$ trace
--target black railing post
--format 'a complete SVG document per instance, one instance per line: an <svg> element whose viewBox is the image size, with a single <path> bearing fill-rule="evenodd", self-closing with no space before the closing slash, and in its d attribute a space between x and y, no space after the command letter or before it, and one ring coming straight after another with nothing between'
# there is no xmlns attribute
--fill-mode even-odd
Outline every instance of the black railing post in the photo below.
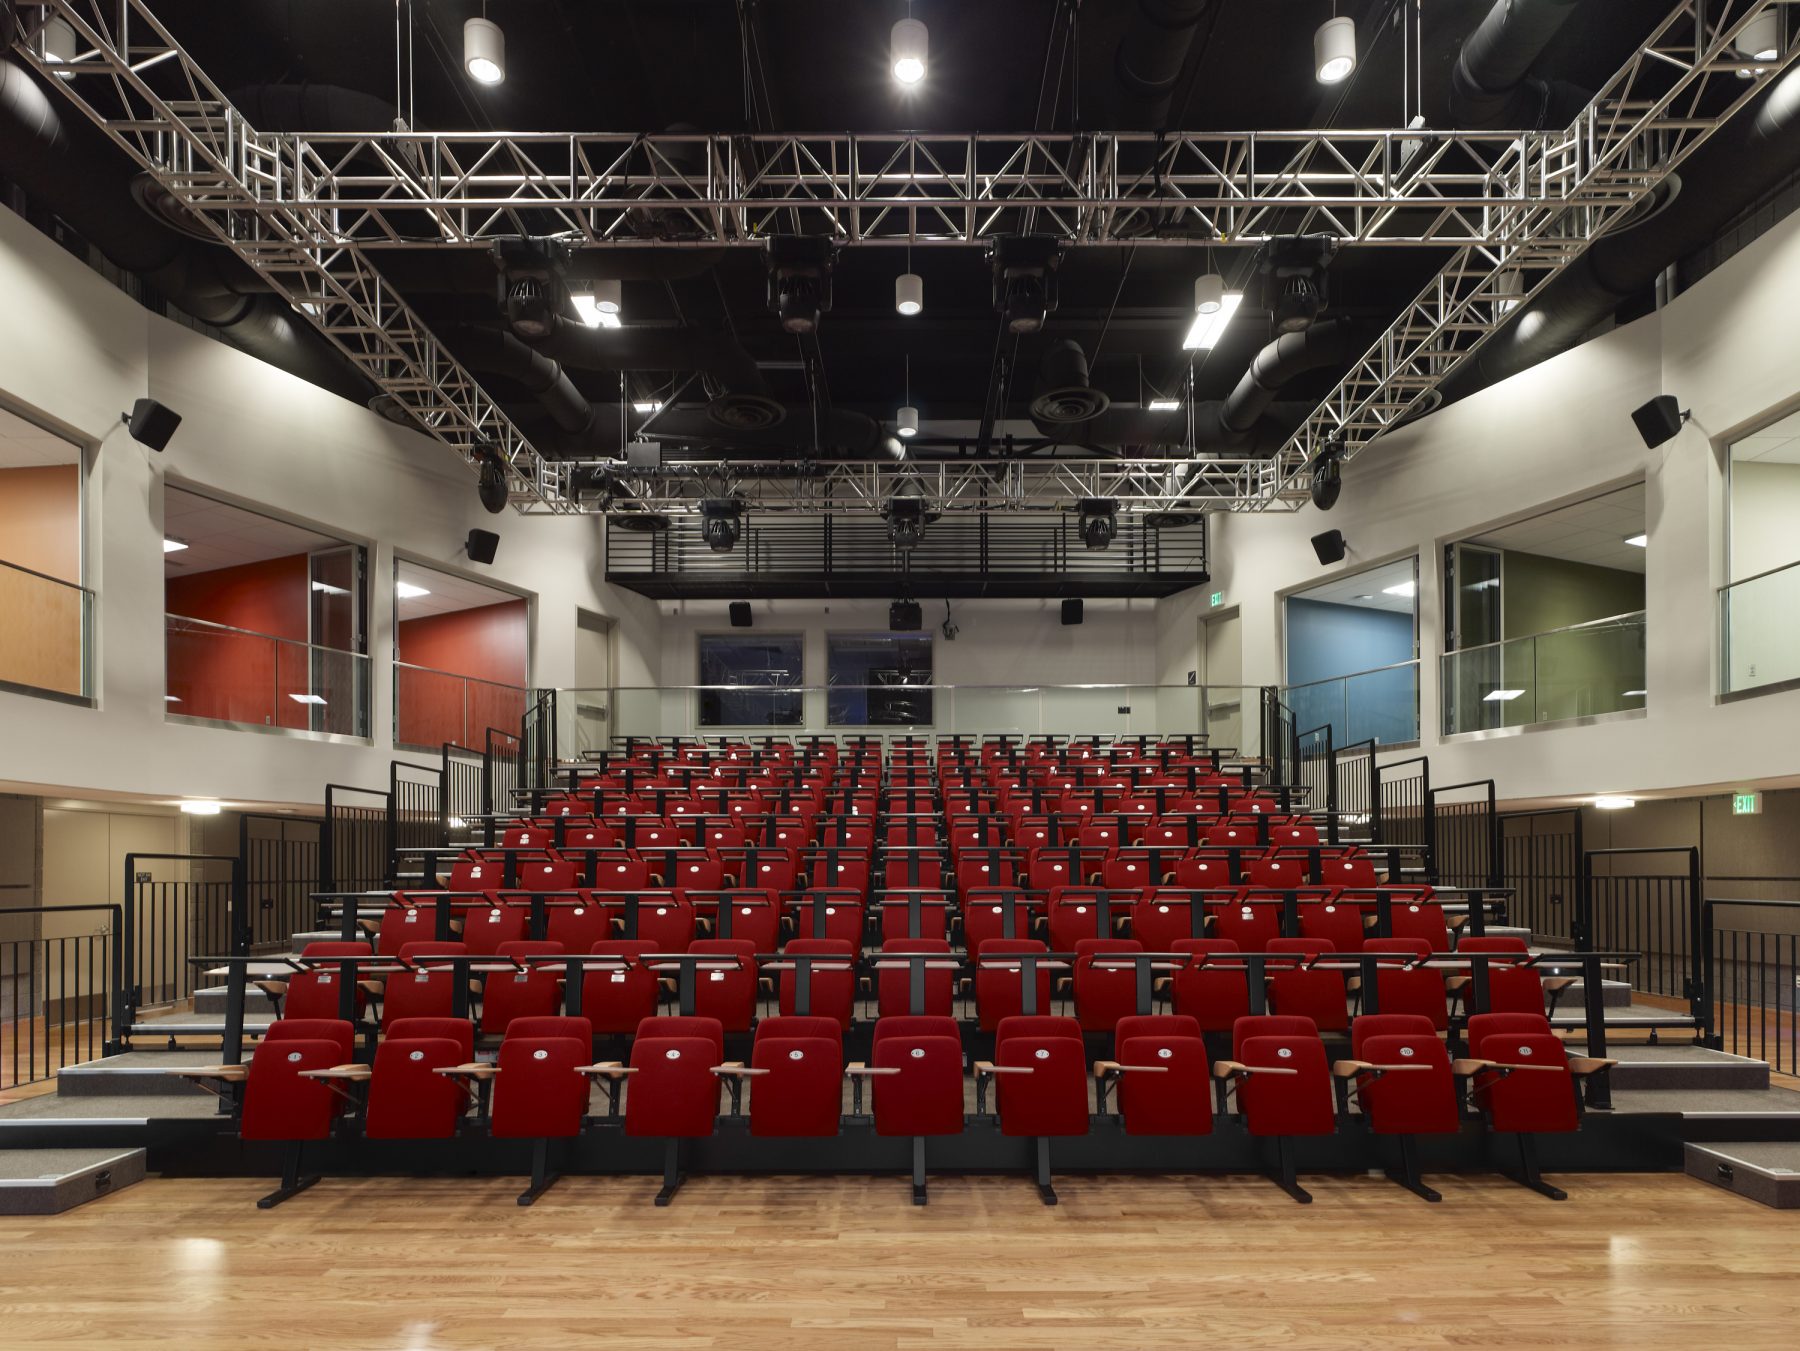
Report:
<svg viewBox="0 0 1800 1351"><path fill-rule="evenodd" d="M1702 895L1703 888L1702 867L1698 846L1688 849L1688 900L1689 942L1687 990L1690 1012L1695 1020L1703 1041L1709 1040L1711 1032L1711 1002L1707 990L1709 967L1706 960L1706 929Z"/></svg>
<svg viewBox="0 0 1800 1351"><path fill-rule="evenodd" d="M248 906L248 893L243 853L240 849L239 855L230 862L231 875L228 930L230 934L231 956L248 956L252 940L251 923Z"/></svg>
<svg viewBox="0 0 1800 1351"><path fill-rule="evenodd" d="M335 841L335 818L333 808L334 785L326 785L320 845L320 889L327 892L339 890L336 874Z"/></svg>
<svg viewBox="0 0 1800 1351"><path fill-rule="evenodd" d="M136 957L136 897L135 866L137 859L136 854L128 854L124 861L124 877L122 929L122 945L127 995L127 1001L133 1017L142 1000L141 986L137 982L138 967Z"/></svg>
<svg viewBox="0 0 1800 1351"><path fill-rule="evenodd" d="M104 1053L109 1056L122 1052L125 1038L134 1019L133 1004L125 987L122 934L124 906L110 906L109 911L112 923L111 932L109 971L110 985L111 1035L104 1043Z"/></svg>
<svg viewBox="0 0 1800 1351"><path fill-rule="evenodd" d="M1574 918L1570 927L1570 935L1577 951L1587 952L1593 950L1594 939L1593 918L1593 857L1584 851L1580 855Z"/></svg>

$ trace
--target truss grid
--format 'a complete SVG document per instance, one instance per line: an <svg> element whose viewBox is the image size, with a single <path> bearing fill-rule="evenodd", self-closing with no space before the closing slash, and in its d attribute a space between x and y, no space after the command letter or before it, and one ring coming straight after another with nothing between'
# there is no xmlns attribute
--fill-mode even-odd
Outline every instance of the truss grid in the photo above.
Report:
<svg viewBox="0 0 1800 1351"><path fill-rule="evenodd" d="M1322 230L1348 243L1452 248L1450 262L1383 333L1273 458L1129 460L1039 457L904 468L939 480L947 511L979 491L1021 510L1066 507L1074 496L1112 496L1134 509L1295 510L1306 500L1305 469L1326 441L1341 440L1347 459L1427 403L1439 382L1796 57L1798 23L1785 24L1790 45L1770 62L1738 57L1731 39L1759 13L1800 0L1681 0L1569 128L1554 131L1326 130L1184 133L911 134L269 133L252 128L154 16L148 0L50 0L23 14L17 49L430 434L470 459L490 445L506 458L513 505L526 512L586 511L572 488L583 469L604 468L646 501L689 507L698 469L632 476L618 460L583 467L545 459L379 275L378 257L392 247L478 247L521 236L561 238L579 246L748 247L799 222L846 245L968 246L1033 223L1073 244L1184 245ZM762 478L708 464L769 508L877 502L894 466L809 461ZM50 16L66 18L78 37L74 61L47 65L37 35Z"/></svg>

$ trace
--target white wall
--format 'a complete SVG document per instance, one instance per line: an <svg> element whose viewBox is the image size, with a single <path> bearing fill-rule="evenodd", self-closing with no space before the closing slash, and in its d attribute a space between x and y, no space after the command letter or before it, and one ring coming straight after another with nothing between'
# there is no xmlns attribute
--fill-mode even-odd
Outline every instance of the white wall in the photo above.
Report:
<svg viewBox="0 0 1800 1351"><path fill-rule="evenodd" d="M477 503L473 477L454 454L436 442L145 310L8 211L0 210L0 295L6 298L6 322L0 325L0 400L90 448L88 577L98 593L98 708L88 709L0 691L0 784L288 803L317 803L327 782L385 786L391 736L392 597L379 581L372 587L373 745L347 744L166 722L163 697L162 494L166 477L368 544L372 578L385 579L397 554L508 586L533 598L532 681L560 686L573 682L575 610L583 607L618 620L621 679L643 683L658 677L658 620L654 603L604 585L600 529L593 518L489 517ZM120 412L147 395L181 413L182 425L162 455L136 444L119 425ZM496 528L503 539L493 568L473 568L458 556L469 527Z"/></svg>
<svg viewBox="0 0 1800 1351"><path fill-rule="evenodd" d="M954 642L943 638L944 603L921 587L923 630L934 637L934 680L939 686L1008 687L1012 690L969 688L955 694L939 693L934 711L936 728L945 731L1017 730L1074 733L1156 730L1154 691L1053 691L1044 687L1078 684L1150 685L1155 680L1156 610L1152 601L1088 600L1081 626L1061 626L1059 601L958 600L951 603L959 635ZM886 633L888 601L765 601L754 604L756 631L803 634L804 681L822 687L827 679L827 633ZM688 602L663 605L661 668L665 685L691 685L698 679L697 635L730 631L724 602ZM697 703L694 694L670 690L658 701L621 693L618 730L671 735L693 732ZM829 732L824 695L818 692L804 697L805 731Z"/></svg>
<svg viewBox="0 0 1800 1351"><path fill-rule="evenodd" d="M1723 454L1731 438L1799 403L1800 217L1791 217L1664 309L1388 435L1347 466L1341 502L1333 512L1214 517L1213 586L1243 613L1246 681L1274 682L1281 672L1279 596L1330 574L1420 553L1423 745L1438 783L1493 777L1502 796L1513 799L1736 783L1790 775L1800 768L1800 691L1723 704L1717 701L1719 654L1715 588L1724 582ZM1641 478L1647 482L1648 699L1645 712L1592 725L1444 740L1436 734L1442 637L1441 548L1446 542ZM1207 595L1193 591L1159 605L1158 671L1165 680L1194 665L1195 620L1206 611ZM1629 420L1630 410L1665 390L1693 411L1691 424L1657 450L1646 450ZM1352 553L1334 569L1319 568L1307 539L1332 526L1343 531Z"/></svg>

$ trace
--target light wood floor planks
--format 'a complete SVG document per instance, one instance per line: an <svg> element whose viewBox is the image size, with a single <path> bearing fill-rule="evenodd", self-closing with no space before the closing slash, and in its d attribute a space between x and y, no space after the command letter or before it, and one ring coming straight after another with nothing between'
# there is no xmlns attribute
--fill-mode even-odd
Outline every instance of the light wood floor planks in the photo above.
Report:
<svg viewBox="0 0 1800 1351"><path fill-rule="evenodd" d="M670 1210L651 1208L652 1179L566 1178L531 1210L515 1206L516 1180L328 1180L271 1214L254 1210L259 1180L152 1180L57 1218L0 1220L0 1342L9 1348L179 1348L183 1351L541 1349L594 1345L637 1348L921 1349L1282 1347L1292 1351L1356 1348L1793 1348L1800 1311L1795 1216L1761 1208L1677 1175L1562 1178L1573 1198L1560 1206L1491 1177L1441 1178L1445 1203L1430 1207L1378 1178L1307 1179L1318 1201L1300 1208L1262 1179L1081 1177L1059 1177L1060 1208L1043 1209L1025 1179L937 1177L928 1209L913 1209L901 1178L693 1178Z"/></svg>

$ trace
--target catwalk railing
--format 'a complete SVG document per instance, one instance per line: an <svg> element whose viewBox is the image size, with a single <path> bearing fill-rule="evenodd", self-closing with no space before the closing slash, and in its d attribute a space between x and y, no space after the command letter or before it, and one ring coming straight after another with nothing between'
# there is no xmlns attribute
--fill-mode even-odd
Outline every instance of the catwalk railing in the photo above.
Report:
<svg viewBox="0 0 1800 1351"><path fill-rule="evenodd" d="M50 905L0 909L0 1088L15 1087L51 1079L61 1067L114 1053L128 1024L121 907L117 905Z"/></svg>
<svg viewBox="0 0 1800 1351"><path fill-rule="evenodd" d="M1800 1076L1800 901L1716 898L1705 901L1704 932L1711 1003L1711 1029L1720 1050L1767 1061L1776 1072Z"/></svg>

